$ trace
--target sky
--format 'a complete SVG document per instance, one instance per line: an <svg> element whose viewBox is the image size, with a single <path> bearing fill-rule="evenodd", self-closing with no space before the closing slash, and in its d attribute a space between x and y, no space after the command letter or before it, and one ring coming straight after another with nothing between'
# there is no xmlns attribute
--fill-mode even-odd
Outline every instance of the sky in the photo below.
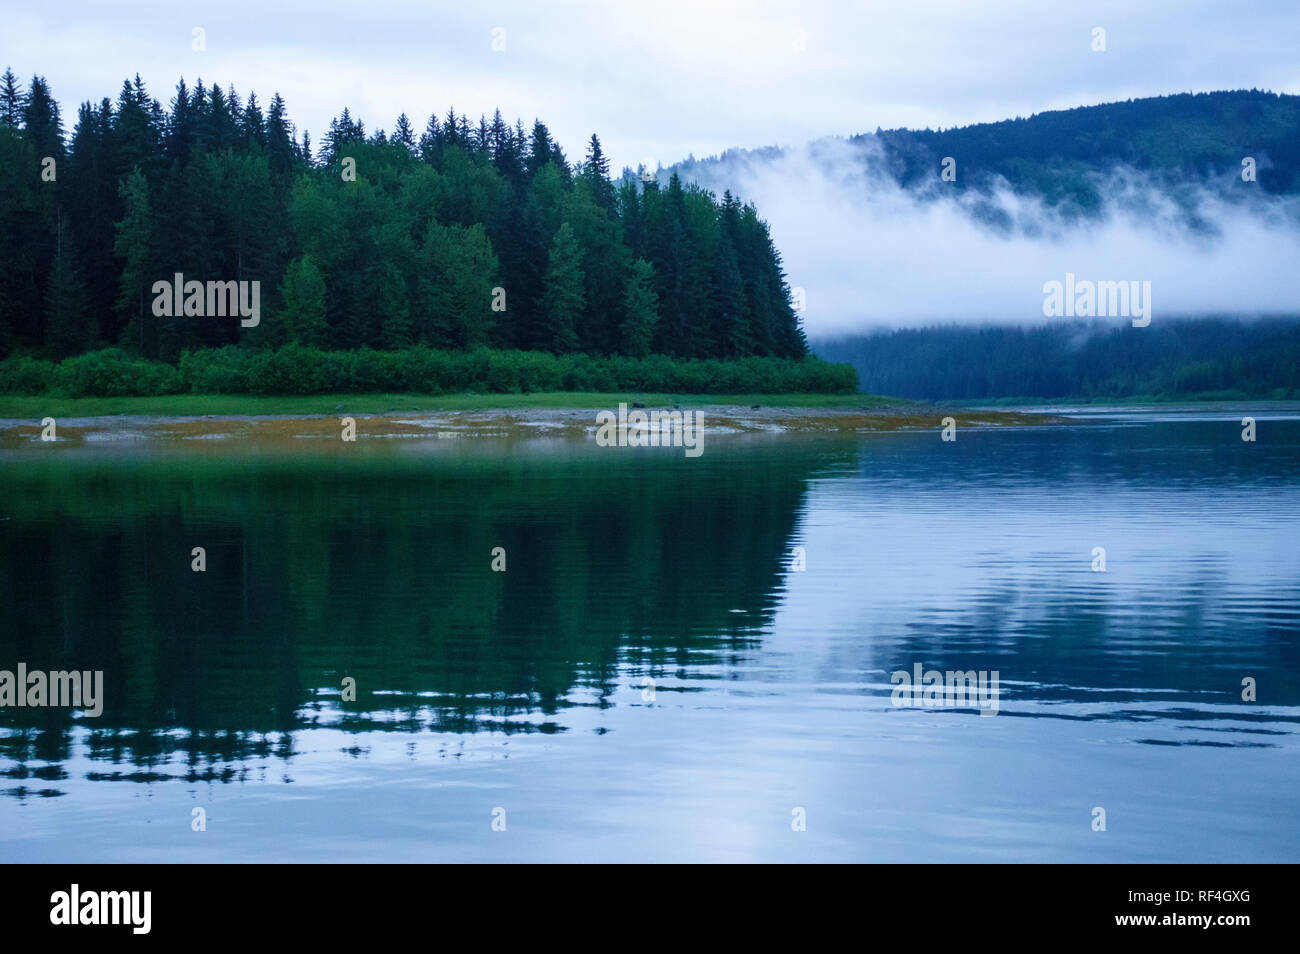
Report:
<svg viewBox="0 0 1300 954"><path fill-rule="evenodd" d="M179 77L256 91L263 103L279 90L299 131L309 129L315 143L344 105L374 128L390 129L403 110L420 129L431 112L464 111L546 121L571 158L580 158L591 132L598 133L615 169L649 160L668 165L691 154L701 158L732 147L799 144L811 139L896 127L948 127L1079 105L1171 92L1253 87L1300 93L1300 3L1139 0L1079 3L1062 0L1035 2L709 2L705 0L500 2L267 0L206 2L54 2L8 6L0 25L0 59L25 79L38 72L48 79L70 125L78 102L116 96L123 79L139 72L154 96L167 103ZM1106 30L1106 52L1093 52L1093 29ZM203 50L195 50L195 29L203 30Z"/></svg>

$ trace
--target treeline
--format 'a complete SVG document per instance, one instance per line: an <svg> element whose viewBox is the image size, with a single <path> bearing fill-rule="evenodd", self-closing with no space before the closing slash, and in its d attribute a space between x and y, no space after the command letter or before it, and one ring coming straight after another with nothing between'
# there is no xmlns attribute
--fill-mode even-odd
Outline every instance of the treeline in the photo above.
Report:
<svg viewBox="0 0 1300 954"><path fill-rule="evenodd" d="M806 344L768 228L753 206L683 185L675 175L664 188L626 172L616 183L595 134L582 161L570 162L542 122L509 125L500 117L432 116L419 132L404 113L390 132L371 133L345 108L314 151L308 132L299 136L278 93L264 109L254 93L243 100L233 87L179 84L165 109L138 78L125 82L116 100L82 104L66 144L60 108L43 77L35 76L25 89L8 70L0 80L0 188L0 350L56 359L115 344L147 358L176 362L184 350L233 344L262 349L296 343L315 348L541 349L549 352L725 358L748 356L802 357ZM178 273L187 281L260 281L261 321L243 329L235 318L155 317L153 285Z"/></svg>
<svg viewBox="0 0 1300 954"><path fill-rule="evenodd" d="M857 374L848 364L833 365L810 356L799 359L752 356L728 359L682 359L659 354L640 357L478 349L443 351L418 346L394 350L321 350L293 342L278 349L226 346L185 351L177 364L148 359L119 348L103 349L55 362L19 354L0 361L0 394L87 396L151 396L186 393L274 395L396 393L520 393L564 391L699 394L853 393L857 388Z"/></svg>
<svg viewBox="0 0 1300 954"><path fill-rule="evenodd" d="M1153 97L1039 113L1026 117L941 130L900 128L853 135L846 141L859 150L862 166L917 191L987 190L1005 181L1017 192L1038 197L1049 205L1085 215L1099 214L1107 203L1103 176L1117 166L1141 170L1170 192L1179 192L1221 176L1231 188L1271 194L1300 194L1300 96L1255 90L1241 90ZM758 164L777 160L784 150L775 146L752 150L730 150L717 157L686 160L674 167L688 178L716 179L715 167L730 160ZM816 160L823 154L828 169L842 160L841 139L825 139L810 144L809 153ZM1255 158L1255 182L1241 180L1243 158ZM955 159L955 180L943 181L940 177L944 157Z"/></svg>
<svg viewBox="0 0 1300 954"><path fill-rule="evenodd" d="M1143 329L1129 325L1064 323L1033 328L941 326L888 331L816 343L816 353L827 360L848 362L857 369L862 387L871 393L938 400L989 399L1018 397L1108 399L1138 396L1300 399L1300 318L1245 321L1218 319L1158 321Z"/></svg>
<svg viewBox="0 0 1300 954"><path fill-rule="evenodd" d="M1276 194L1300 192L1300 97L1251 89L1153 97L1039 113L1032 116L942 130L877 130L874 137L884 148L892 171L903 185L934 183L943 157L955 157L958 171L953 187L983 186L997 175L1019 190L1036 192L1052 202L1070 201L1084 210L1101 206L1101 198L1087 175L1121 164L1179 182L1229 173L1239 180L1244 156L1256 159L1256 189ZM864 143L873 137L864 134L851 140Z"/></svg>

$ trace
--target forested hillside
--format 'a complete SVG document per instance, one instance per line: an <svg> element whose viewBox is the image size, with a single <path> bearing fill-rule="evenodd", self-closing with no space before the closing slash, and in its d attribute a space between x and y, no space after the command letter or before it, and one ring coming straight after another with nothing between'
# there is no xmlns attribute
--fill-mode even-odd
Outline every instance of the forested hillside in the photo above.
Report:
<svg viewBox="0 0 1300 954"><path fill-rule="evenodd" d="M1089 209L1101 203L1085 174L1121 164L1179 182L1225 174L1238 177L1246 156L1256 159L1258 187L1268 193L1300 193L1300 97L1253 90L1171 95L1040 113L1029 117L938 131L878 130L876 135L890 158L893 171L904 184L933 180L943 156L958 157L957 187L986 184L992 176L1001 176L1019 190L1037 192L1052 200L1068 198Z"/></svg>
<svg viewBox="0 0 1300 954"><path fill-rule="evenodd" d="M859 150L864 167L887 174L905 187L937 188L943 158L955 159L955 178L943 187L985 189L1002 179L1018 191L1039 195L1052 205L1067 204L1086 213L1102 208L1098 177L1119 165L1140 170L1175 190L1216 175L1239 179L1244 157L1255 159L1258 190L1272 194L1300 194L1300 96L1241 90L1162 96L1038 113L1027 117L941 130L883 129L851 136L846 142ZM736 159L760 163L781 153L778 148L749 151L733 150L716 158L688 161L675 167L686 179L709 178L707 166ZM817 156L817 142L809 150Z"/></svg>
<svg viewBox="0 0 1300 954"><path fill-rule="evenodd" d="M61 108L41 76L23 85L8 70L0 83L0 223L0 357L12 352L54 359L116 344L151 358L176 361L183 350L233 343L265 349L291 342L334 349L428 347L449 350L489 347L639 356L656 353L680 357L803 356L807 349L769 230L752 205L685 185L675 176L664 186L630 177L614 182L595 134L581 161L570 162L542 122L508 125L501 117L431 116L419 131L404 114L389 131L371 132L345 108L316 146L292 125L283 99L242 98L233 87L180 82L165 108L136 76L115 98L80 105L70 135L64 136ZM154 316L152 286L180 272L188 281L260 281L262 320L243 329L236 318Z"/></svg>
<svg viewBox="0 0 1300 954"><path fill-rule="evenodd" d="M1248 322L1225 319L1169 320L1142 329L1099 322L1089 326L1073 323L1034 327L933 327L887 331L815 343L815 352L825 360L851 363L857 370L862 389L878 394L939 400L1007 398L1011 397L1108 399L1136 396L1192 397L1197 396L1300 398L1300 319L1262 319Z"/></svg>

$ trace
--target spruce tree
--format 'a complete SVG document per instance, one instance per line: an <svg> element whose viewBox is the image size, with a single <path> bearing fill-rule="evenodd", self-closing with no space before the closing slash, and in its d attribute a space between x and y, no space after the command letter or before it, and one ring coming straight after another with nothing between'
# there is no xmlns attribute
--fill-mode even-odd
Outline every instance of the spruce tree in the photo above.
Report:
<svg viewBox="0 0 1300 954"><path fill-rule="evenodd" d="M576 350L579 341L576 327L585 306L584 284L585 278L581 265L582 253L571 225L564 221L556 232L551 248L543 284L544 288L541 312L539 347L559 354Z"/></svg>
<svg viewBox="0 0 1300 954"><path fill-rule="evenodd" d="M583 167L583 178L589 183L596 203L610 215L616 214L615 191L609 175L609 163L603 152L598 136L593 133L589 141L587 157Z"/></svg>
<svg viewBox="0 0 1300 954"><path fill-rule="evenodd" d="M629 271L623 301L623 319L620 328L620 349L623 354L635 357L643 357L649 354L658 318L658 299L654 290L653 267L643 259L635 259Z"/></svg>
<svg viewBox="0 0 1300 954"><path fill-rule="evenodd" d="M408 152L415 153L417 145L412 127L406 114L402 113L397 119L392 140L401 144Z"/></svg>
<svg viewBox="0 0 1300 954"><path fill-rule="evenodd" d="M16 128L21 124L26 100L22 87L11 68L7 67L3 75L0 79L0 123L11 128Z"/></svg>
<svg viewBox="0 0 1300 954"><path fill-rule="evenodd" d="M58 249L47 283L45 304L46 316L46 350L53 358L62 358L80 353L92 347L97 337L97 323L92 310L92 303L76 263L76 255L72 244L66 240L61 222L58 228Z"/></svg>
<svg viewBox="0 0 1300 954"><path fill-rule="evenodd" d="M127 327L125 343L145 350L144 337L147 308L147 295L153 226L148 183L137 167L127 179L123 180L120 191L125 211L122 219L115 224L114 252L120 264L119 289L115 308L121 317L120 324Z"/></svg>
<svg viewBox="0 0 1300 954"><path fill-rule="evenodd" d="M281 311L286 333L289 339L308 346L323 347L327 342L326 305L326 289L323 277L310 254L305 254L291 262L286 269L280 290Z"/></svg>

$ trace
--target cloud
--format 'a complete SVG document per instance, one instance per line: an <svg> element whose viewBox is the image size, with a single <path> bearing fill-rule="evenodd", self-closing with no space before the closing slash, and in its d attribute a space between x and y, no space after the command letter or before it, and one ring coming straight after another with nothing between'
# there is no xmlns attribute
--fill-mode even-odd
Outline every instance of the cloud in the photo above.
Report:
<svg viewBox="0 0 1300 954"><path fill-rule="evenodd" d="M870 327L982 321L1043 323L1043 284L1073 272L1079 279L1152 281L1153 317L1300 312L1294 265L1300 258L1300 203L1294 198L1269 198L1232 179L1188 187L1175 195L1135 170L1117 167L1098 179L1105 210L1096 220L1070 216L1001 185L984 194L936 185L927 191L906 190L881 170L874 138L862 145L834 139L787 151L770 160L739 153L695 167L687 176L720 193L725 187L759 207L783 256L791 285L806 289L806 327L811 337L825 337ZM988 225L990 207L1006 226Z"/></svg>

